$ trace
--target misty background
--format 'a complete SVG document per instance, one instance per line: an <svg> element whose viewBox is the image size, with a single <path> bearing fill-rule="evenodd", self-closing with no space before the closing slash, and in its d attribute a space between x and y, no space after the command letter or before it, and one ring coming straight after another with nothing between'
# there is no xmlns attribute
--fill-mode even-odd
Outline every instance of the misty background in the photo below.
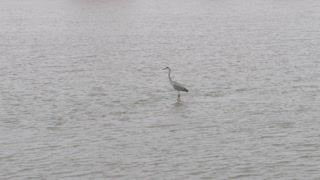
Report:
<svg viewBox="0 0 320 180"><path fill-rule="evenodd" d="M320 121L320 88L319 84L320 70L320 1L310 0L139 0L1 0L0 8L0 179L240 179L320 179ZM181 93L181 103L176 103L177 94L170 84L167 75L162 69L168 66L172 69L172 78L183 84L189 89L189 93Z"/></svg>

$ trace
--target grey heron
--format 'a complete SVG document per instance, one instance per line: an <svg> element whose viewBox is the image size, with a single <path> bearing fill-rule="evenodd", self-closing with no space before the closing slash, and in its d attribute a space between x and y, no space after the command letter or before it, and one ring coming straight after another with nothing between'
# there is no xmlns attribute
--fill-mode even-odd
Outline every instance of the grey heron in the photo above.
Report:
<svg viewBox="0 0 320 180"><path fill-rule="evenodd" d="M166 70L166 69L168 70L168 74L169 80L174 89L177 90L178 94L177 102L180 102L180 91L189 92L188 89L187 89L181 84L177 82L173 81L172 80L170 75L171 71L172 70L168 67L167 67L162 70Z"/></svg>

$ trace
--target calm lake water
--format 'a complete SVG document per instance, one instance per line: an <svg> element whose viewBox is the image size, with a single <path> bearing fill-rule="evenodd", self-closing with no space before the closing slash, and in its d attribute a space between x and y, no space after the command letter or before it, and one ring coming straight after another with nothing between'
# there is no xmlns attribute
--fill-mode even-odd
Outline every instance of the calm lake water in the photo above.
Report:
<svg viewBox="0 0 320 180"><path fill-rule="evenodd" d="M320 179L320 1L314 0L111 0L1 0L0 8L0 179L147 179L213 179L217 180L234 179L267 179ZM191 92L182 94L181 103L176 103L177 93L170 86L166 71L162 70L165 66L171 66L173 79L185 85Z"/></svg>

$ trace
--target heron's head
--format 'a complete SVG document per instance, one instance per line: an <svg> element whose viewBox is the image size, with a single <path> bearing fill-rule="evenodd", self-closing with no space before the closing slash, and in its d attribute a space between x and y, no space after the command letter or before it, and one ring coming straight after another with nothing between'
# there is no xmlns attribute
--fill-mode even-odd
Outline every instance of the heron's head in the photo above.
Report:
<svg viewBox="0 0 320 180"><path fill-rule="evenodd" d="M169 69L171 68L167 67L162 70L171 70Z"/></svg>

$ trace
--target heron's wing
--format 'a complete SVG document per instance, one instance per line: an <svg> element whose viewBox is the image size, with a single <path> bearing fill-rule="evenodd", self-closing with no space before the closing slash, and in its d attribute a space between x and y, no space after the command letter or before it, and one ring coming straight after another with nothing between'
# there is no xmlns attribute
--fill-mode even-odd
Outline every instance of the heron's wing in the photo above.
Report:
<svg viewBox="0 0 320 180"><path fill-rule="evenodd" d="M180 86L180 87L184 87L185 86L175 81L173 81L173 85Z"/></svg>
<svg viewBox="0 0 320 180"><path fill-rule="evenodd" d="M188 89L185 88L184 85L181 84L175 81L174 80L172 84L174 88L175 89L179 91L183 91L188 92Z"/></svg>

